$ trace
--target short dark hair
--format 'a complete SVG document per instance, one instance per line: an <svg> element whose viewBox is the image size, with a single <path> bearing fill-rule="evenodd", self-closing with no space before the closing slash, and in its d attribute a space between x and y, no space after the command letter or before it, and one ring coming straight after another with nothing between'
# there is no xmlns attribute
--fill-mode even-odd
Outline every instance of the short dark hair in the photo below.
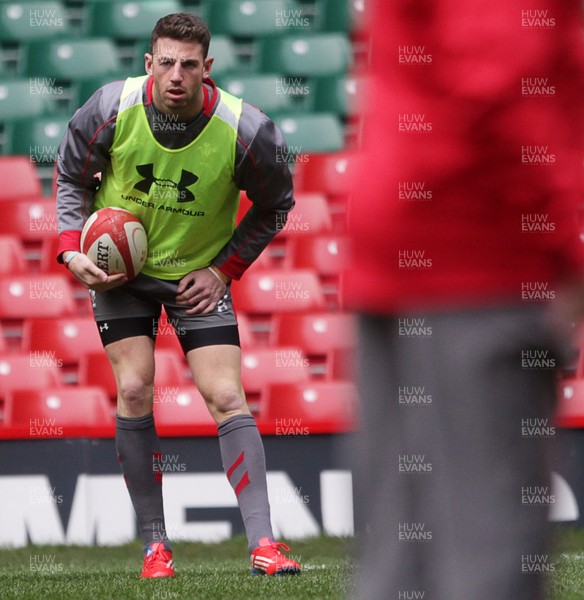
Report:
<svg viewBox="0 0 584 600"><path fill-rule="evenodd" d="M203 57L207 59L211 35L207 24L197 16L185 13L174 13L165 16L158 20L151 34L150 47L151 54L153 53L155 44L159 38L164 37L181 41L193 41L198 42L202 45Z"/></svg>

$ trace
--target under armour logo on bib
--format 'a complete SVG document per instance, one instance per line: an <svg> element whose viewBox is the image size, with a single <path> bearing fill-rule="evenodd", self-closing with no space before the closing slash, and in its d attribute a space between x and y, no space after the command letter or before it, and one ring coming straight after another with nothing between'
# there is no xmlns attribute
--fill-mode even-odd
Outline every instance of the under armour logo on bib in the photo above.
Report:
<svg viewBox="0 0 584 600"><path fill-rule="evenodd" d="M175 182L170 179L160 179L155 177L153 173L154 167L153 163L136 166L137 173L144 178L135 184L133 188L149 195L152 185L154 185L161 190L155 190L154 195L163 196L167 198L167 194L172 190L177 190L176 202L190 202L195 200L194 194L187 188L198 181L198 176L184 169L181 172L181 177L179 182Z"/></svg>

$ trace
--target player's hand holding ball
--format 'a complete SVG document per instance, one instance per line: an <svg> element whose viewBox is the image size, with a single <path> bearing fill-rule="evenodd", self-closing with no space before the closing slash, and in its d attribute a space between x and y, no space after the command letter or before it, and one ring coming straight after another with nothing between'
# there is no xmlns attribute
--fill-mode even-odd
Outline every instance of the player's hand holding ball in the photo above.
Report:
<svg viewBox="0 0 584 600"><path fill-rule="evenodd" d="M128 279L126 275L122 273L110 275L98 268L87 255L79 252L74 255L67 266L76 278L87 288L96 291L105 291L111 288L124 284ZM63 254L65 262L71 253L71 252L66 252Z"/></svg>
<svg viewBox="0 0 584 600"><path fill-rule="evenodd" d="M138 218L127 210L108 206L93 213L84 226L81 237L81 253L73 256L66 252L63 257L69 268L83 285L96 291L103 291L121 285L138 274L146 261L147 253L147 240L144 228Z"/></svg>

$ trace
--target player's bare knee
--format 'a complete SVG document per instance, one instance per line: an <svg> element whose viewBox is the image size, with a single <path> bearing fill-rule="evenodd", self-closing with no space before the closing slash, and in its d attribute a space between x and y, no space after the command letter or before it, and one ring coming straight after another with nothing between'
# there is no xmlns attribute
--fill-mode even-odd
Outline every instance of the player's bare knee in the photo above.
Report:
<svg viewBox="0 0 584 600"><path fill-rule="evenodd" d="M153 387L152 383L146 382L137 377L129 377L121 380L118 384L118 408L124 412L129 413L125 416L142 416L151 412L153 401Z"/></svg>
<svg viewBox="0 0 584 600"><path fill-rule="evenodd" d="M235 390L221 390L211 395L207 400L212 412L216 414L219 418L236 414L245 410L246 406L245 398L242 392Z"/></svg>

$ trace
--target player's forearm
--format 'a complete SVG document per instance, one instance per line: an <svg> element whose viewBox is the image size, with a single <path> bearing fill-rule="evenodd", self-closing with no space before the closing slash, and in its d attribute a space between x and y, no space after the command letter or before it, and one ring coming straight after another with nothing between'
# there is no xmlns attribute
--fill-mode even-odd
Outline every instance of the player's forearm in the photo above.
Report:
<svg viewBox="0 0 584 600"><path fill-rule="evenodd" d="M61 263L66 259L66 252L80 251L80 243L81 231L73 230L68 231L64 231L59 234L59 243L56 256L57 261Z"/></svg>
<svg viewBox="0 0 584 600"><path fill-rule="evenodd" d="M81 230L93 203L94 189L74 183L68 176L60 174L58 179L57 196L57 214L59 238L59 245L57 253L57 261L62 262L62 253L68 250L79 250Z"/></svg>

